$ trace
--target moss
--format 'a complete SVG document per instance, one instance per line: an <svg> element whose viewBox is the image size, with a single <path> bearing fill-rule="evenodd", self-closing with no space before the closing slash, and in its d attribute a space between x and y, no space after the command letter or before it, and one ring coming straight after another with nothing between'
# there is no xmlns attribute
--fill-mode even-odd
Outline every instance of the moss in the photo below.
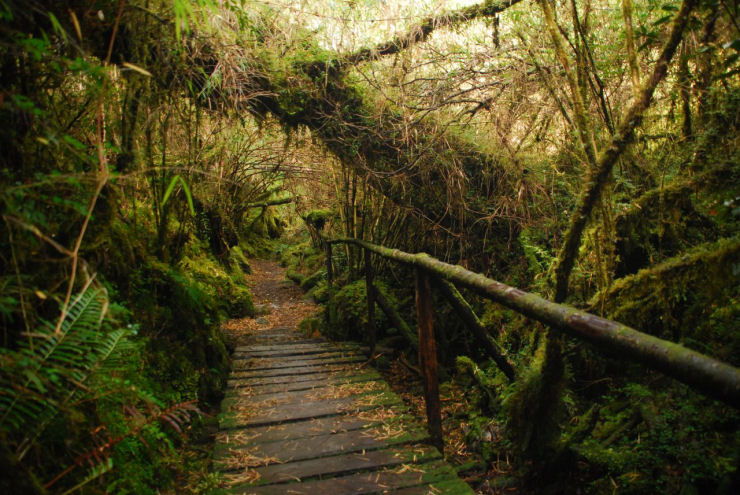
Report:
<svg viewBox="0 0 740 495"><path fill-rule="evenodd" d="M286 273L286 277L290 280L299 285L303 282L304 278L304 275L296 271L292 270L287 270Z"/></svg>
<svg viewBox="0 0 740 495"><path fill-rule="evenodd" d="M327 284L325 280L321 280L307 293L315 302L319 304L323 304L327 302L331 295L330 291Z"/></svg>
<svg viewBox="0 0 740 495"><path fill-rule="evenodd" d="M595 493L612 492L612 485L604 480L612 479L620 485L620 493L732 493L721 486L737 476L737 471L740 440L736 428L738 413L723 406L695 400L676 400L672 393L658 392L639 384L629 384L613 391L613 395L600 410L592 435L577 447L578 454L589 463L593 480L589 489Z"/></svg>
<svg viewBox="0 0 740 495"><path fill-rule="evenodd" d="M736 238L704 244L655 266L619 280L608 291L596 295L590 302L590 310L596 312L600 311L606 316L662 338L678 341L705 353L709 352L720 359L731 362L736 365L740 364L740 337L737 333L737 295L740 288L740 241Z"/></svg>
<svg viewBox="0 0 740 495"><path fill-rule="evenodd" d="M316 209L310 211L304 215L304 221L309 225L318 230L322 230L326 222L333 214L332 210L326 209Z"/></svg>
<svg viewBox="0 0 740 495"><path fill-rule="evenodd" d="M547 461L547 456L553 452L560 433L558 424L564 412L561 398L564 384L561 370L550 368L558 365L558 360L549 354L557 351L557 347L546 341L539 346L532 363L511 386L502 403L506 417L506 426L507 434L514 451L523 459L535 460L537 465ZM550 335L547 340L554 339Z"/></svg>
<svg viewBox="0 0 740 495"><path fill-rule="evenodd" d="M324 322L323 311L316 314L303 319L300 323L298 327L300 332L308 337L312 337L319 336L323 327Z"/></svg>
<svg viewBox="0 0 740 495"><path fill-rule="evenodd" d="M367 321L367 300L364 280L359 280L339 288L328 303L329 319L329 324L326 332L329 337L339 340L364 340ZM383 318L376 309L376 322Z"/></svg>
<svg viewBox="0 0 740 495"><path fill-rule="evenodd" d="M251 267L245 255L240 246L233 246L229 252L229 259L232 265L239 269L243 274L249 274L252 272Z"/></svg>
<svg viewBox="0 0 740 495"><path fill-rule="evenodd" d="M300 286L302 290L307 291L316 286L320 281L326 277L326 269L321 269L316 271L312 274L306 277L300 282Z"/></svg>
<svg viewBox="0 0 740 495"><path fill-rule="evenodd" d="M458 356L456 359L456 371L455 380L463 386L466 391L470 393L474 407L487 413L493 413L497 412L500 406L498 395L502 388L503 383L500 380L490 376L474 362L466 356Z"/></svg>

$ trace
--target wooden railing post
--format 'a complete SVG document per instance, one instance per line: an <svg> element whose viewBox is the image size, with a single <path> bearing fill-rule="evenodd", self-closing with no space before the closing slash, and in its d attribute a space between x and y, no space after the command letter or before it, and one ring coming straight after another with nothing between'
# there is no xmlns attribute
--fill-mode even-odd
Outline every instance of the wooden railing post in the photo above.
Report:
<svg viewBox="0 0 740 495"><path fill-rule="evenodd" d="M327 287L331 287L333 282L333 278L332 255L332 247L331 243L327 239L326 244L326 257L327 279Z"/></svg>
<svg viewBox="0 0 740 495"><path fill-rule="evenodd" d="M372 358L375 352L376 340L376 328L374 316L375 314L375 291L373 283L373 278L374 278L371 255L372 255L370 251L366 249L364 250L365 258L366 297L368 309L367 322L367 328L369 337L370 357Z"/></svg>
<svg viewBox="0 0 740 495"><path fill-rule="evenodd" d="M429 434L433 445L443 452L443 436L439 393L436 345L433 327L433 315L430 277L418 267L415 271L416 291L416 304L418 324L419 348L419 361L422 373Z"/></svg>

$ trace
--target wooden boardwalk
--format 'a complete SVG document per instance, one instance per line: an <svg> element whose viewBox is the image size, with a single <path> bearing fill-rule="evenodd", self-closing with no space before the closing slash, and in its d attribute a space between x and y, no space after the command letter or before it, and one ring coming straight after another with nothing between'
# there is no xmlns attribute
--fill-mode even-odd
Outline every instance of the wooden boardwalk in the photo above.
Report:
<svg viewBox="0 0 740 495"><path fill-rule="evenodd" d="M277 328L256 333L250 337L250 343L236 348L227 394L222 404L219 433L214 455L215 468L223 473L229 485L228 493L266 495L339 495L385 493L400 495L433 494L473 494L472 489L458 478L436 449L424 443L427 438L426 430L409 416L406 408L374 369L368 366L358 346L303 338L295 330Z"/></svg>

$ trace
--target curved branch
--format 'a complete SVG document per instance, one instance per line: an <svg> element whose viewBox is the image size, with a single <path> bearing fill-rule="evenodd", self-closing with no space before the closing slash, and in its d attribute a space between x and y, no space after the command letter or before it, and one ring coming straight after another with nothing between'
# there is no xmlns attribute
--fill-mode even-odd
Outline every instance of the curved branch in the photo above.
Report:
<svg viewBox="0 0 740 495"><path fill-rule="evenodd" d="M428 17L403 35L394 37L393 39L370 48L363 48L340 59L339 65L355 64L366 61L376 60L383 56L395 54L417 43L424 42L435 29L441 28L482 17L489 17L501 12L521 1L521 0L487 0L482 3L434 16Z"/></svg>
<svg viewBox="0 0 740 495"><path fill-rule="evenodd" d="M623 117L611 140L600 154L596 166L590 174L584 191L575 210L571 216L571 220L555 269L555 302L563 302L567 296L569 277L575 262L581 242L581 237L592 211L598 200L610 176L614 165L625 149L633 141L635 128L640 124L643 114L651 104L653 94L659 82L665 77L668 66L682 38L682 34L697 0L684 0L673 22L671 32L661 51L660 58L656 61L654 70Z"/></svg>

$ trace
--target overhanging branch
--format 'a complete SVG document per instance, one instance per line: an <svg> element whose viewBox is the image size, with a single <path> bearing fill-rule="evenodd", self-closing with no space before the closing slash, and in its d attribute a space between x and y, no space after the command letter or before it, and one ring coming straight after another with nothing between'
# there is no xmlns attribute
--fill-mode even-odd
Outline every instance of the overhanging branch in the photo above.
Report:
<svg viewBox="0 0 740 495"><path fill-rule="evenodd" d="M435 29L441 28L483 17L489 17L501 12L520 2L522 0L486 0L485 2L435 16L428 17L403 35L394 37L393 39L370 48L363 48L341 59L339 65L345 65L354 64L371 60L375 60L383 56L395 54L417 43L424 42Z"/></svg>

